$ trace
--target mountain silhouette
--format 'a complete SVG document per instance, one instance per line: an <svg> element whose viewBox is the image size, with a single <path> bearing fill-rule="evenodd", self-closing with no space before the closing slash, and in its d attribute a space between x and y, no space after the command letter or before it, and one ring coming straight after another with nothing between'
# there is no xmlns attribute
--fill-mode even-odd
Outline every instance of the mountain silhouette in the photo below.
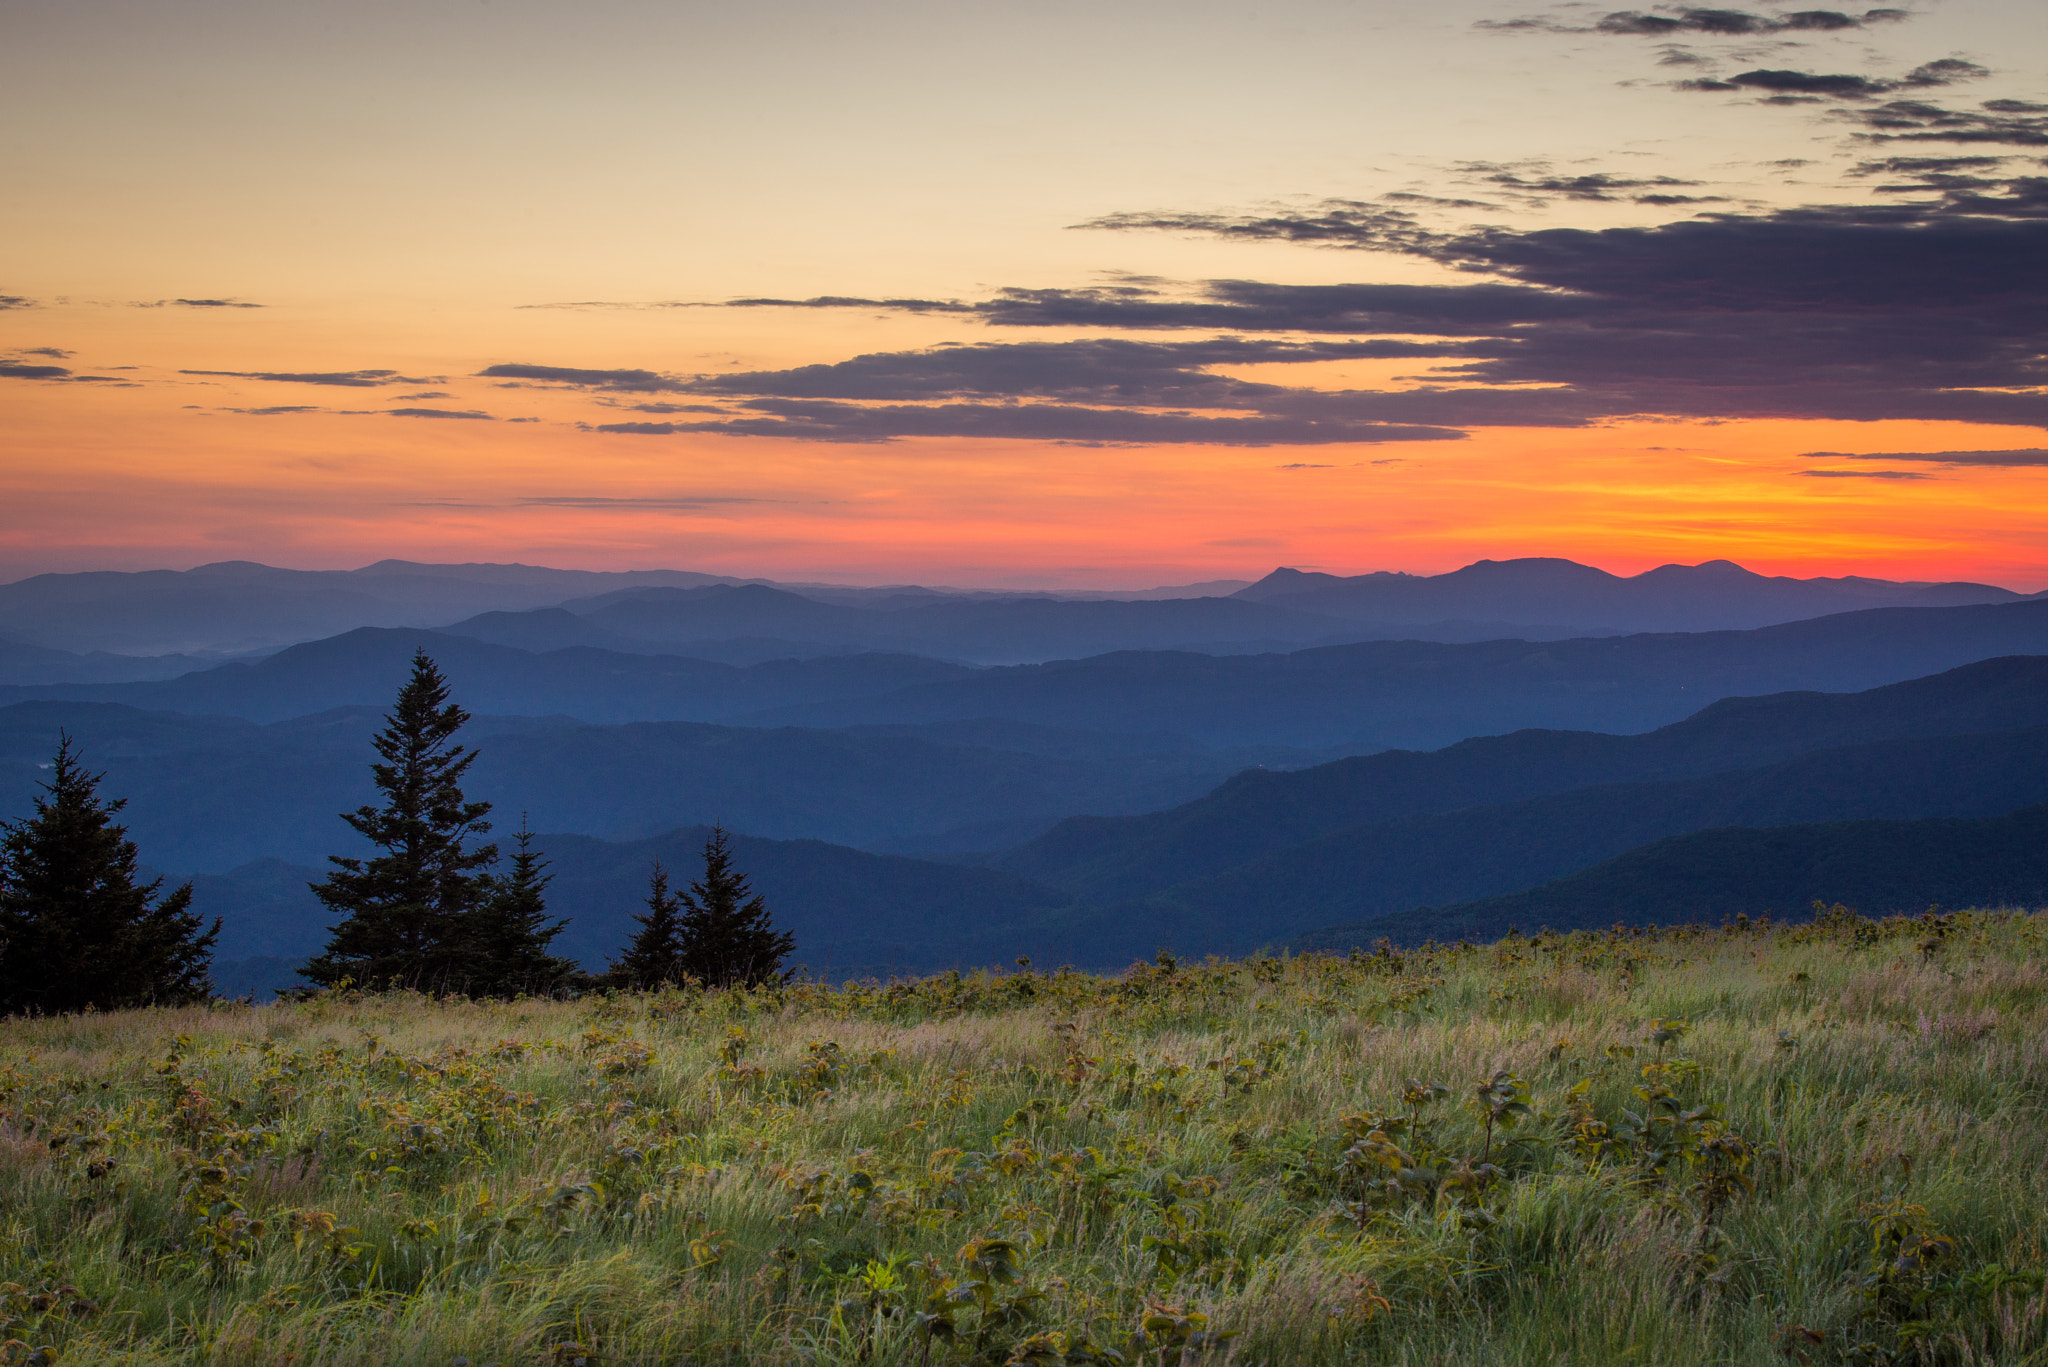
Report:
<svg viewBox="0 0 2048 1367"><path fill-rule="evenodd" d="M2048 908L2048 803L1991 818L1849 821L1760 828L1730 827L1701 831L1652 843L1562 879L1516 894L1319 929L1296 937L1296 948L1340 952L1387 937L1398 943L1495 939L1512 928L1565 930L1692 922L1714 923L1739 915L1803 919L1815 904L1843 904L1868 916L1922 912L1932 908Z"/></svg>

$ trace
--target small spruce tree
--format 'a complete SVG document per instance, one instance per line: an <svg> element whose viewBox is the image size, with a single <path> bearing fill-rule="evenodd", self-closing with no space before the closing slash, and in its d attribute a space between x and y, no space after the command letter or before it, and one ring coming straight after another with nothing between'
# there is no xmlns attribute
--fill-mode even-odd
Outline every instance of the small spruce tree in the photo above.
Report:
<svg viewBox="0 0 2048 1367"><path fill-rule="evenodd" d="M466 918L467 951L462 958L468 990L478 996L508 996L523 993L544 994L564 988L581 977L581 968L572 960L551 954L548 947L568 924L567 918L550 919L544 893L553 876L545 872L549 862L531 848L532 836L524 817L515 835L510 874L495 879L492 894Z"/></svg>
<svg viewBox="0 0 2048 1367"><path fill-rule="evenodd" d="M782 962L795 950L794 936L776 929L763 897L753 894L746 876L733 869L729 834L716 825L704 848L705 873L680 899L683 908L680 928L679 961L683 970L709 986L749 986L783 979Z"/></svg>
<svg viewBox="0 0 2048 1367"><path fill-rule="evenodd" d="M635 914L634 919L641 927L623 952L609 964L606 980L619 987L646 990L669 984L680 985L685 974L681 962L682 928L682 901L669 889L668 872L658 859L654 861L650 873L646 915Z"/></svg>
<svg viewBox="0 0 2048 1367"><path fill-rule="evenodd" d="M126 806L126 799L104 800L97 795L101 776L82 769L68 735L61 735L50 776L28 819L0 824L0 1014L61 1012L203 1001L211 992L208 969L221 922L208 926L191 909L191 883L159 896L163 879L138 884L138 849L113 818Z"/></svg>
<svg viewBox="0 0 2048 1367"><path fill-rule="evenodd" d="M310 887L323 904L344 918L332 927L328 949L300 971L309 980L329 987L347 981L362 985L466 989L473 945L468 919L496 893L498 881L485 871L498 859L496 845L468 846L471 837L487 833L490 803L467 801L460 783L477 754L452 743L469 714L451 700L448 684L424 650L415 653L411 674L373 743L382 761L371 766L384 803L343 814L344 821L385 852L371 859L330 856L335 871Z"/></svg>

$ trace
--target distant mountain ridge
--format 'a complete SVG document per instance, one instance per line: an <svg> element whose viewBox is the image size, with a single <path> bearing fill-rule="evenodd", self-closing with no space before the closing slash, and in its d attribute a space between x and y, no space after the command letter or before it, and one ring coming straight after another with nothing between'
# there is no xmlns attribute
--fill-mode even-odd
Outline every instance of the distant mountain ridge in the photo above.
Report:
<svg viewBox="0 0 2048 1367"><path fill-rule="evenodd" d="M1982 584L1898 582L1852 577L1801 580L1755 575L1727 561L1665 566L1627 578L1558 558L1477 562L1444 575L1372 574L1348 578L1281 568L1255 583L1234 580L1130 590L976 590L791 583L682 570L584 571L512 564L426 564L389 560L353 570L290 570L229 561L189 570L44 574L0 586L0 638L38 649L137 657L254 654L363 627L440 628L529 649L589 645L625 650L686 646L734 663L853 650L920 653L975 663L1023 663L1133 649L1217 650L1239 653L1366 640L1408 639L1465 642L1512 637L1544 640L1622 632L1744 629L1869 607L1957 605L2012 601L2014 591ZM51 679L43 663L13 660L0 649L0 683L83 682L161 676L164 665L81 665L77 678ZM521 624L499 618L552 609L590 620L582 627L555 614Z"/></svg>
<svg viewBox="0 0 2048 1367"><path fill-rule="evenodd" d="M584 571L515 564L427 564L387 559L355 570L288 570L247 562L220 562L185 571L103 571L43 574L0 586L0 638L46 649L149 657L173 654L241 654L266 651L367 626L432 628L487 612L519 612L649 590L772 585L772 581L681 570ZM897 586L871 589L848 585L783 584L821 603L903 605L932 600L1004 599L1021 595ZM1215 597L1245 586L1243 580L1121 592L1075 592L1063 596L1074 599ZM0 683L41 681L0 673Z"/></svg>
<svg viewBox="0 0 2048 1367"><path fill-rule="evenodd" d="M728 665L684 656L622 652L584 646L537 652L421 630L364 628L265 657L157 682L0 687L0 703L38 699L120 702L143 708L276 721L341 707L386 705L404 678L412 652L424 648L439 661L465 705L480 713L569 716L588 722L699 721L747 727L951 724L992 718L1065 729L1126 734L1169 731L1206 746L1436 748L1469 737L1537 727L1632 732L1683 719L1718 698L1796 690L1857 691L2001 655L2048 653L2048 598L1999 605L1859 611L1749 631L1461 644L1385 641L1254 655L1126 651L1035 665L976 667L913 655L863 652Z"/></svg>
<svg viewBox="0 0 2048 1367"><path fill-rule="evenodd" d="M0 685L27 685L149 681L169 679L229 662L219 655L179 654L140 656L118 654L102 651L76 652L26 644L0 638Z"/></svg>
<svg viewBox="0 0 2048 1367"><path fill-rule="evenodd" d="M1482 560L1446 574L1423 576L1386 572L1347 577L1281 568L1233 596L1323 616L1388 625L1477 616L1509 622L1574 622L1583 627L1638 632L1748 629L1870 607L1942 607L2008 602L2027 596L2002 587L1966 582L1899 582L1852 576L1803 580L1759 575L1723 559L1692 566L1669 564L1632 576L1619 576L1565 559L1534 557L1502 561Z"/></svg>
<svg viewBox="0 0 2048 1367"><path fill-rule="evenodd" d="M791 705L886 692L906 686L972 675L968 667L918 657L865 654L767 662L743 668L680 656L623 653L581 646L539 653L418 629L360 628L334 637L293 646L255 662L232 664L166 681L123 684L0 688L0 702L35 699L123 702L141 708L244 717L268 723L342 707L387 705L405 678L413 652L425 649L439 662L465 706L476 712L531 716L561 714L601 723L652 720L715 720L765 705Z"/></svg>
<svg viewBox="0 0 2048 1367"><path fill-rule="evenodd" d="M585 572L518 565L434 565L388 560L350 571L290 571L248 562L220 562L185 571L94 572L38 575L0 587L0 636L55 649L147 655L202 651L244 652L278 647L366 626L425 626L486 610L537 607L622 586L685 586L738 581L686 571Z"/></svg>
<svg viewBox="0 0 2048 1367"><path fill-rule="evenodd" d="M758 637L780 642L791 655L815 655L827 650L860 650L921 655L978 664L1026 663L1132 649L1283 649L1351 637L1342 620L1271 605L1219 596L1165 599L1076 601L1035 596L996 597L878 596L859 604L819 601L806 595L761 585L622 591L540 614L493 614L490 620L458 622L445 630L503 640L517 630L555 645L588 643L626 649L657 647L685 655L698 645Z"/></svg>
<svg viewBox="0 0 2048 1367"><path fill-rule="evenodd" d="M1509 896L1660 840L1723 825L1774 827L1824 821L1994 816L2048 800L2048 726L2028 730L1886 741L1814 752L1768 766L1688 779L1582 787L1526 800L1365 824L1286 848L1207 877L1191 879L1151 896L1070 915L1062 946L1094 943L1110 958L1138 957L1159 943L1185 953L1240 954L1294 937L1311 926L1377 916L1403 919L1416 908L1491 896ZM1778 895L1760 882L1757 897Z"/></svg>
<svg viewBox="0 0 2048 1367"><path fill-rule="evenodd" d="M2048 598L1984 606L1870 609L1739 632L1645 634L1537 643L1503 640L1458 645L1408 641L1379 641L1252 656L1214 656L1167 652L1121 652L1080 660L977 671L885 693L764 709L730 719L739 724L820 726L947 721L989 716L1111 732L1167 728L1210 744L1268 743L1311 746L1366 740L1389 746L1430 750L1469 737L1536 727L1632 732L1669 724L1720 698L1796 690L1859 691L2002 655L2048 653Z"/></svg>
<svg viewBox="0 0 2048 1367"><path fill-rule="evenodd" d="M988 858L990 864L1098 902L1146 897L1355 827L1518 801L1606 784L1680 780L1774 764L1809 752L1875 742L2048 726L2048 655L1995 658L1930 676L1855 693L1794 692L1725 699L1655 731L1630 736L1583 731L1531 730L1474 738L1432 752L1390 751L1285 773L1253 771L1240 774L1202 798L1174 809L1131 817L1072 817L1035 840Z"/></svg>
<svg viewBox="0 0 2048 1367"><path fill-rule="evenodd" d="M595 727L564 717L481 716L464 729L461 739L480 753L465 785L470 795L497 803L500 826L528 817L539 828L621 840L714 821L769 839L816 838L854 847L908 854L1016 843L1076 809L1140 812L1185 801L1253 763L1298 768L1333 756L1280 750L1211 751L1174 736L1119 737L998 722L829 732L654 721ZM61 731L129 805L123 819L153 865L177 872L218 871L266 856L301 862L366 852L336 814L376 800L370 781L371 737L383 724L383 708L350 707L272 724L141 710L108 703L30 702L0 708L0 819L27 813Z"/></svg>
<svg viewBox="0 0 2048 1367"><path fill-rule="evenodd" d="M1523 892L1316 929L1295 937L1294 948L1341 953L1386 937L1398 944L1498 938L1511 928L1567 930L1693 922L1713 924L1739 915L1802 919L1815 903L1846 905L1866 915L1924 912L1931 907L2048 908L2048 803L1994 817L1848 821L1769 827L1723 827L1659 840L1580 872Z"/></svg>

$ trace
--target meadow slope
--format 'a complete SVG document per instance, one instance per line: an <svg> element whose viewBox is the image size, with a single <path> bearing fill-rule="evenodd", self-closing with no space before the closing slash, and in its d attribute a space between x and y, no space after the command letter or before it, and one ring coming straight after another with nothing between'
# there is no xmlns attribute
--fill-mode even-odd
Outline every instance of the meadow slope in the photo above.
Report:
<svg viewBox="0 0 2048 1367"><path fill-rule="evenodd" d="M2041 1210L2048 1199L2048 916L1985 912L1874 922L1838 912L1806 925L1547 937L1407 953L1139 965L1114 979L1062 972L489 1004L341 993L260 1008L233 1004L0 1023L0 1304L6 1363L237 1364L961 1363L1526 1364L2038 1363L2048 1359Z"/></svg>

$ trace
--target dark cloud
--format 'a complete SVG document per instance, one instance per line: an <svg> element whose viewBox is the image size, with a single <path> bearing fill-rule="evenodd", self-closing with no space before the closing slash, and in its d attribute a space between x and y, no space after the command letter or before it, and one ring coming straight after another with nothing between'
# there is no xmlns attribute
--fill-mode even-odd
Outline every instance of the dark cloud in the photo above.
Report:
<svg viewBox="0 0 2048 1367"><path fill-rule="evenodd" d="M1377 201L1330 199L1308 208L1280 210L1260 215L1173 211L1123 211L1073 225L1076 229L1115 231L1169 231L1247 241L1279 241L1299 244L1372 249L1428 255L1442 243L1456 240L1457 235L1425 228L1412 212Z"/></svg>
<svg viewBox="0 0 2048 1367"><path fill-rule="evenodd" d="M973 306L958 302L915 299L868 299L838 296L821 296L805 300L794 301L765 298L728 300L727 307L869 308L917 313L964 313L973 311Z"/></svg>
<svg viewBox="0 0 2048 1367"><path fill-rule="evenodd" d="M1896 156L1864 161L1853 167L1849 174L1859 177L1885 175L1909 178L1909 184L1901 187L1877 186L1875 190L1923 190L1929 188L1966 188L1975 189L2004 184L2004 178L1995 178L1985 174L1998 170L2013 159L2010 155L1935 156Z"/></svg>
<svg viewBox="0 0 2048 1367"><path fill-rule="evenodd" d="M700 392L719 395L872 401L911 401L977 397L1056 399L1071 403L1172 408L1263 408L1276 397L1297 392L1278 385L1253 383L1210 373L1215 366L1392 358L1401 359L1465 354L1460 344L1369 341L1339 342L1287 342L1265 339L1219 338L1203 341L1165 343L1106 338L1072 342L958 345L919 351L868 354L835 364L699 378L692 386Z"/></svg>
<svg viewBox="0 0 2048 1367"><path fill-rule="evenodd" d="M186 375L239 378L273 382L307 384L333 387L368 388L397 383L432 383L429 378L400 376L394 370L370 369L345 372L241 372L185 369L177 372Z"/></svg>
<svg viewBox="0 0 2048 1367"><path fill-rule="evenodd" d="M571 310L576 309L640 310L655 309L686 309L724 307L787 307L871 309L894 312L931 313L972 312L972 306L960 302L911 298L878 299L852 296L821 296L802 300L779 298L741 298L716 303L686 300L634 301L569 301L519 305L521 309Z"/></svg>
<svg viewBox="0 0 2048 1367"><path fill-rule="evenodd" d="M490 414L475 410L462 411L419 407L404 407L384 410L387 415L411 418L481 420L493 420Z"/></svg>
<svg viewBox="0 0 2048 1367"><path fill-rule="evenodd" d="M2048 448L1931 452L1893 452L1871 453L1810 452L1803 455L1810 459L1928 462L1957 466L2031 467L2048 466Z"/></svg>
<svg viewBox="0 0 2048 1367"><path fill-rule="evenodd" d="M180 298L170 301L173 305L197 308L225 308L254 309L264 307L263 305L231 299L213 298L192 299L188 298Z"/></svg>
<svg viewBox="0 0 2048 1367"><path fill-rule="evenodd" d="M514 505L524 507L565 507L589 509L690 508L732 504L750 504L766 501L750 497L685 495L664 497L539 496L517 498Z"/></svg>
<svg viewBox="0 0 2048 1367"><path fill-rule="evenodd" d="M1940 87L1991 75L1987 68L1959 59L1944 59L1924 64L1903 78L1895 79L1846 74L1821 74L1779 69L1754 70L1723 79L1696 79L1678 83L1678 89L1697 91L1762 91L1772 96L1799 99L1863 100L1904 90Z"/></svg>
<svg viewBox="0 0 2048 1367"><path fill-rule="evenodd" d="M1586 303L1543 290L1496 284L1437 286L1355 284L1296 286L1226 280L1207 282L1193 295L1176 296L1152 287L1010 288L999 291L994 299L966 306L980 322L1003 327L1074 327L1156 330L1207 330L1448 335L1492 333L1501 327L1585 314ZM1388 343L1382 357L1441 354L1441 348ZM1139 224L1107 221L1090 226L1126 227ZM816 301L792 301L792 306L812 307Z"/></svg>
<svg viewBox="0 0 2048 1367"><path fill-rule="evenodd" d="M916 436L978 436L1123 443L1312 444L1449 439L1454 425L1582 425L1596 415L1580 397L1558 391L1431 387L1400 391L1318 390L1242 379L1215 372L1223 367L1389 358L1460 359L1491 354L1493 343L1281 340L1228 337L1171 343L1112 338L1058 342L961 345L859 356L841 363L699 378L692 387L734 401L742 411L705 423L605 423L594 430L647 435L693 432L786 436L809 440L870 441Z"/></svg>
<svg viewBox="0 0 2048 1367"><path fill-rule="evenodd" d="M2028 210L2027 187L2015 181L2012 193L1980 213L1949 199L1918 204L1725 215L1643 228L1384 234L1379 218L1347 202L1259 217L1184 214L1120 215L1097 226L1208 231L1214 235L1398 250L1506 280L1468 285L1303 287L1224 280L1177 292L1138 284L1078 290L1007 290L975 309L982 321L1000 325L1355 334L1352 340L1313 343L1243 335L1182 343L1117 341L972 346L866 356L830 365L698 379L691 388L723 397L906 403L975 398L1143 408L1254 410L1270 421L1409 423L1448 428L1503 424L1581 425L1621 417L1916 419L2048 425L2048 373L2042 323L2048 316L2048 213ZM1432 357L1431 385L1401 390L1322 392L1241 381L1215 371L1260 361ZM774 413L788 431L819 429L819 413ZM836 413L837 431L862 431L857 414Z"/></svg>
<svg viewBox="0 0 2048 1367"><path fill-rule="evenodd" d="M255 408L231 408L220 410L238 414L260 416L292 415L325 411L316 406L304 405L280 405Z"/></svg>
<svg viewBox="0 0 2048 1367"><path fill-rule="evenodd" d="M1963 81L1982 79L1992 75L1988 68L1961 59L1941 59L1924 64L1913 70L1900 84L1910 87L1931 87L1948 85Z"/></svg>
<svg viewBox="0 0 2048 1367"><path fill-rule="evenodd" d="M1069 341L987 343L868 354L829 364L698 377L676 387L730 406L707 420L608 424L597 430L657 435L709 432L851 442L928 436L1107 442L1306 445L1441 438L1482 426L1588 426L1625 419L1786 419L1954 421L2048 427L2048 178L2005 175L2006 156L1900 156L1864 161L1856 174L1900 178L1893 202L1709 215L1642 228L1439 231L1389 201L1342 200L1257 214L1126 212L1078 226L1117 231L1166 231L1402 254L1489 279L1430 285L1286 285L1234 279L1185 284L1128 277L1091 288L1008 288L983 301L899 301L894 307L957 314L994 327L1213 335L1179 340L1108 335ZM1690 185L1673 179L1560 173L1538 163L1463 167L1508 194L1610 200ZM1244 367L1377 360L1416 361L1397 388L1332 390L1233 375ZM826 296L781 303L809 309L892 307L887 301ZM1986 106L1986 118L2031 119L2032 111ZM1932 64L1910 79L1952 79L1958 71Z"/></svg>
<svg viewBox="0 0 2048 1367"><path fill-rule="evenodd" d="M1776 15L1729 9L1687 7L1660 12L1614 11L1589 25L1567 23L1542 16L1504 21L1480 21L1476 26L1487 30L1564 33L1599 33L1624 36L1667 38L1682 34L1717 36L1751 36L1798 32L1835 32L1906 19L1909 12L1898 9L1870 9L1857 14L1828 10L1806 10Z"/></svg>
<svg viewBox="0 0 2048 1367"><path fill-rule="evenodd" d="M1871 471L1855 470L1835 470L1821 469L1796 472L1801 476L1812 478L1838 478L1892 480L1925 480L1933 477L1921 472L1878 470Z"/></svg>
<svg viewBox="0 0 2048 1367"><path fill-rule="evenodd" d="M867 405L826 401L763 399L744 405L758 415L686 424L607 424L593 430L658 435L684 432L849 443L878 443L913 437L937 437L1040 441L1087 445L1141 445L1186 444L1254 446L1456 440L1465 434L1452 429L1310 414L1215 417L1182 412L1163 413L1042 403Z"/></svg>
<svg viewBox="0 0 2048 1367"><path fill-rule="evenodd" d="M1844 111L1838 116L1853 121L1862 140L1870 142L1929 142L2048 147L2048 105L2018 100L2002 99L1982 102L1978 111L1955 110L1924 101L1900 100L1867 109Z"/></svg>
<svg viewBox="0 0 2048 1367"><path fill-rule="evenodd" d="M1356 215L1342 201L1305 210L1248 216L1189 213L1116 214L1081 226L1117 230L1161 229L1248 240L1289 241L1418 255L1456 268L1508 276L1519 284L1485 300L1526 308L1532 321L1602 318L1633 301L1724 310L1805 310L1832 303L1856 312L1908 303L1926 307L2035 299L2048 287L2041 226L1955 211L1948 204L1807 208L1762 215L1723 215L1644 228L1515 230L1488 228L1461 233L1386 233L1370 215ZM1441 301L1481 302L1454 286L1415 286L1416 314ZM1336 291L1372 291L1389 287L1339 286ZM1497 313L1473 321L1498 324L1508 320Z"/></svg>
<svg viewBox="0 0 2048 1367"><path fill-rule="evenodd" d="M1855 99L1865 98L1897 89L1893 83L1854 75L1826 75L1787 70L1755 70L1725 79L1695 79L1679 83L1678 89L1708 92L1762 90L1772 94Z"/></svg>
<svg viewBox="0 0 2048 1367"><path fill-rule="evenodd" d="M1602 173L1560 174L1543 165L1504 166L1486 163L1467 163L1456 168L1461 172L1479 176L1485 183L1496 185L1525 200L1563 199L1593 202L1635 202L1657 204L1671 204L1719 201L1726 197L1674 195L1673 190L1698 187L1702 182L1665 176L1638 178Z"/></svg>
<svg viewBox="0 0 2048 1367"><path fill-rule="evenodd" d="M559 385L583 389L636 393L677 391L685 387L683 383L650 370L636 369L592 369L526 364L494 364L476 373L481 377Z"/></svg>
<svg viewBox="0 0 2048 1367"><path fill-rule="evenodd" d="M1860 178L1888 174L1898 179L1868 186L1872 193L1890 195L1921 195L1938 192L1945 207L1953 211L2015 217L2048 215L2048 182L2041 178L2014 175L2003 168L2017 158L2009 155L1934 157L1893 157L1863 162L1850 169L1849 175Z"/></svg>
<svg viewBox="0 0 2048 1367"><path fill-rule="evenodd" d="M429 391L420 392L395 396L399 400L420 400L441 399L451 397L450 393L443 391Z"/></svg>
<svg viewBox="0 0 2048 1367"><path fill-rule="evenodd" d="M74 356L74 352L59 347L34 347L19 349L15 354L42 356L57 359L64 359Z"/></svg>
<svg viewBox="0 0 2048 1367"><path fill-rule="evenodd" d="M35 307L36 301L27 297L4 294L0 294L0 311L18 309L25 309Z"/></svg>
<svg viewBox="0 0 2048 1367"><path fill-rule="evenodd" d="M42 381L60 384L112 384L127 387L137 387L134 381L120 376L75 374L65 367L32 363L13 359L0 359L0 378ZM71 354L55 348L36 348L19 351L16 355L67 356Z"/></svg>

